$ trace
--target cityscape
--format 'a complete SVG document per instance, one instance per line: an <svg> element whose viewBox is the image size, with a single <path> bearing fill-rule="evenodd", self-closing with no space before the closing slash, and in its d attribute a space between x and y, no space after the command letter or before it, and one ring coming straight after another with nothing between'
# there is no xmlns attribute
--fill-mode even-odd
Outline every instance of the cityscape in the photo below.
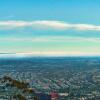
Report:
<svg viewBox="0 0 100 100"><path fill-rule="evenodd" d="M0 100L11 100L8 98L13 98L13 95L18 93L28 100L99 100L100 98L100 58L98 57L33 57L31 58L20 58L14 59L10 58L8 59L4 59L0 60L0 79L1 77L0 84ZM28 93L21 92L26 90L18 88L14 87L10 87L12 86L6 84L10 83L9 84L12 82L9 82L9 78L16 81L23 82L28 84L28 90L29 88L32 92L30 96ZM38 98L32 99L32 97L34 97L36 96ZM3 82L4 80L4 84Z"/></svg>
<svg viewBox="0 0 100 100"><path fill-rule="evenodd" d="M100 0L0 0L0 100L100 100Z"/></svg>

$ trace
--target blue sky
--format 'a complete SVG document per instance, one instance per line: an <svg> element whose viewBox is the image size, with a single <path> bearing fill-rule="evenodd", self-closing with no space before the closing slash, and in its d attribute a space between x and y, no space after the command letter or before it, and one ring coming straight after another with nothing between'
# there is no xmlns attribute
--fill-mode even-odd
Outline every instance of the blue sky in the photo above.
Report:
<svg viewBox="0 0 100 100"><path fill-rule="evenodd" d="M100 1L98 0L0 0L0 53L12 53L23 54L44 55L100 55L100 45L99 47L100 41L100 12Z"/></svg>
<svg viewBox="0 0 100 100"><path fill-rule="evenodd" d="M0 7L1 17L0 19L5 20L6 19L27 20L58 20L70 22L75 23L84 23L99 24L98 22L100 14L99 12L100 10L99 4L100 2L99 0L67 0L35 0L0 0Z"/></svg>

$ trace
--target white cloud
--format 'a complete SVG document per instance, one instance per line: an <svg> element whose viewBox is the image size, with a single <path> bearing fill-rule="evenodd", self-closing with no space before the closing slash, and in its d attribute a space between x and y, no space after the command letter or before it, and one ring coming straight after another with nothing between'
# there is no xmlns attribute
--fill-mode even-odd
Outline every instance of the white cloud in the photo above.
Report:
<svg viewBox="0 0 100 100"><path fill-rule="evenodd" d="M23 53L16 53L16 55L21 55L34 56L100 56L100 52L87 52L77 51L73 51L69 50L71 51L43 51L45 52L41 51L39 51L35 52L37 51L32 52L28 52L26 53L27 52Z"/></svg>
<svg viewBox="0 0 100 100"><path fill-rule="evenodd" d="M0 41L13 42L89 42L96 43L100 43L100 38L96 38L82 37L75 37L61 36L43 36L41 37L37 37L23 38L17 38L13 37L7 38L0 38Z"/></svg>
<svg viewBox="0 0 100 100"><path fill-rule="evenodd" d="M3 58L12 57L24 57L37 56L100 56L100 52L89 52L75 51L67 51L69 52L65 51L43 51L45 52L41 51L43 52L37 51L33 51L35 52L30 51L32 52L23 52L25 53L22 52L18 53L20 52L14 53L10 54L12 53L4 54L0 54L0 58L3 57L1 58L5 57Z"/></svg>
<svg viewBox="0 0 100 100"><path fill-rule="evenodd" d="M87 24L72 24L60 21L54 21L46 20L32 21L19 21L11 20L9 21L0 21L0 29L8 29L21 28L25 28L30 27L34 29L49 29L64 30L70 29L81 30L89 30L100 31L100 26L99 25Z"/></svg>

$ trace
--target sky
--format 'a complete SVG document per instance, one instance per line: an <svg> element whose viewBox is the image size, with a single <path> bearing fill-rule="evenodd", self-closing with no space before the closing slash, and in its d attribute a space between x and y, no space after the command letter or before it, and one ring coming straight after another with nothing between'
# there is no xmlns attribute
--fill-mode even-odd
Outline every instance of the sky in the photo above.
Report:
<svg viewBox="0 0 100 100"><path fill-rule="evenodd" d="M65 56L94 55L100 55L100 4L100 0L0 0L0 53L3 54L26 54L42 56L48 55L51 56Z"/></svg>

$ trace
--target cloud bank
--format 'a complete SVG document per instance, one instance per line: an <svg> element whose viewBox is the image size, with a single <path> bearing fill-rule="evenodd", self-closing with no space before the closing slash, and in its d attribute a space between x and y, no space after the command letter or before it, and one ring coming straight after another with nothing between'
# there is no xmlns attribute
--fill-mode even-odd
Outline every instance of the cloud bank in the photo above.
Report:
<svg viewBox="0 0 100 100"><path fill-rule="evenodd" d="M96 43L100 43L100 38L90 38L92 37L88 38L89 37L85 38L87 37L70 37L66 36L68 37L62 36L45 36L43 37L37 37L23 38L14 38L16 37L8 38L0 38L0 41L11 42L89 42Z"/></svg>
<svg viewBox="0 0 100 100"><path fill-rule="evenodd" d="M48 29L63 30L71 29L78 30L84 30L89 31L87 30L94 31L100 31L100 25L88 24L71 24L66 22L58 21L45 20L31 21L22 21L10 20L8 21L0 21L0 28L1 30L6 29L10 29L21 28L25 28L29 27L35 29Z"/></svg>

